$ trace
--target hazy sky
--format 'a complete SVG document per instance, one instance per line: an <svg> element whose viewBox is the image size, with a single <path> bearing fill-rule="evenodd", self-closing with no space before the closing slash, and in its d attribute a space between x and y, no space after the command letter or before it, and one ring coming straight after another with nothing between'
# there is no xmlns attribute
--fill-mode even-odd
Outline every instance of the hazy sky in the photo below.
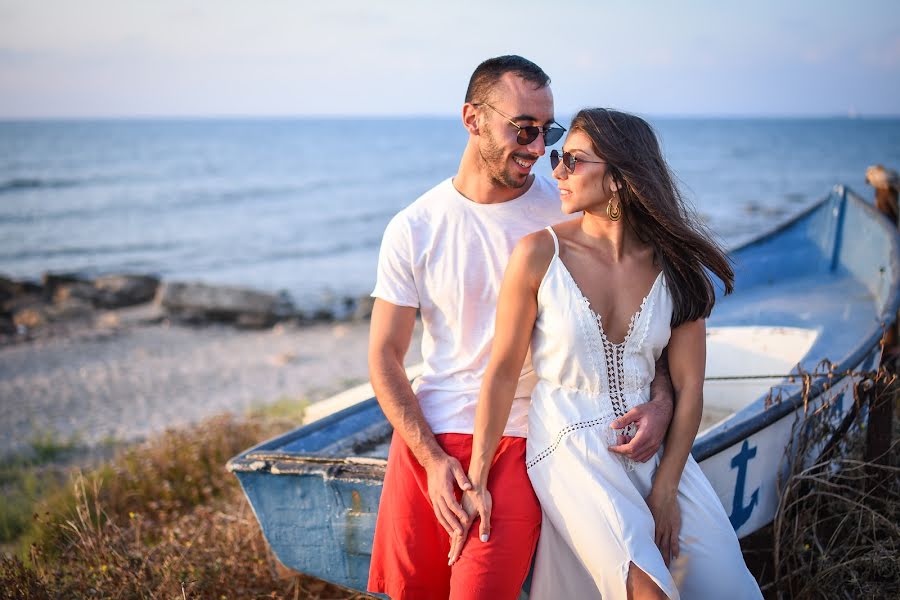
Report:
<svg viewBox="0 0 900 600"><path fill-rule="evenodd" d="M637 0L631 2L523 1L493 4L483 1L348 0L315 2L304 0L191 1L185 0L0 0L0 118L61 116L374 115L457 115L471 70L486 57L517 52L540 64L551 76L559 115L586 105L607 105L652 115L785 115L900 114L900 1L758 0L737 2Z"/></svg>

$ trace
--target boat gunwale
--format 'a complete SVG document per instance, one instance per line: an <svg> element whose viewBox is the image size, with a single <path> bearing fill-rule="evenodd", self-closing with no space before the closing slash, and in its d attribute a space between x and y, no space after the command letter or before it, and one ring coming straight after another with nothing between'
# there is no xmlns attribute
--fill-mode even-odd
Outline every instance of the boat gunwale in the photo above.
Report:
<svg viewBox="0 0 900 600"><path fill-rule="evenodd" d="M378 402L374 396L353 405L305 425L297 427L285 433L279 434L260 443L242 452L228 461L225 468L231 472L251 472L264 470L253 463L260 461L271 462L276 461L330 464L346 464L349 456L324 456L307 453L277 451L277 449L285 446L300 438L338 423L349 417L372 408ZM374 459L386 462L386 459Z"/></svg>
<svg viewBox="0 0 900 600"><path fill-rule="evenodd" d="M742 420L738 420L717 431L720 426L715 426L710 433L694 443L691 453L696 461L700 462L717 454L789 415L804 404L804 390L800 389L781 401L766 407L765 403L768 393L751 402L738 412L754 413ZM801 211L789 220L767 232L735 248L731 252L743 250L772 238L819 209L837 194L845 202L853 202L872 217L872 221L885 230L891 249L887 256L900 257L900 247L897 230L891 227L889 221L874 207L843 184L837 184L832 192L810 207ZM900 262L894 260L890 265L892 285L879 320L882 326L882 332L876 331L855 346L840 363L834 363L834 371L846 371L861 364L880 343L885 329L895 322L900 303L900 291L897 284L900 280ZM806 396L807 401L816 398L829 389L835 387L845 379L847 375L837 377L822 374L811 380Z"/></svg>

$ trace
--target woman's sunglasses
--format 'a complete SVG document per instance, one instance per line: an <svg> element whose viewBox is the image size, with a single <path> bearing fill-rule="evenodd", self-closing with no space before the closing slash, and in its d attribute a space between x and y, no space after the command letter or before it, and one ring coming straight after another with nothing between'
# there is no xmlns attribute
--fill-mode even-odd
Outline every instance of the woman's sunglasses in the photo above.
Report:
<svg viewBox="0 0 900 600"><path fill-rule="evenodd" d="M560 153L557 149L553 149L550 155L550 163L553 170L556 169L560 162L562 162L569 173L573 173L578 162L597 164L604 163L607 161L591 161L578 158L569 152Z"/></svg>
<svg viewBox="0 0 900 600"><path fill-rule="evenodd" d="M554 127L521 126L514 122L511 117L498 109L487 103L473 103L472 105L477 107L482 105L487 106L501 115L506 118L509 123L518 130L517 141L518 145L528 145L537 139L538 135L543 134L545 146L549 146L555 144L567 130L558 124Z"/></svg>

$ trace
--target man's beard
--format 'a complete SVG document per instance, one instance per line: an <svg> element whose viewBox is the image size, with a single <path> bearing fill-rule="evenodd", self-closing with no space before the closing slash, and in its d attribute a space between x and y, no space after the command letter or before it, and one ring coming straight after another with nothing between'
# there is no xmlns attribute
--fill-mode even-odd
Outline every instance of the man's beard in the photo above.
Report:
<svg viewBox="0 0 900 600"><path fill-rule="evenodd" d="M486 143L482 144L479 150L480 155L486 166L491 180L496 184L505 187L516 189L523 187L526 184L528 177L521 178L517 173L509 173L504 149L497 145L491 133L487 131L482 135L485 139Z"/></svg>

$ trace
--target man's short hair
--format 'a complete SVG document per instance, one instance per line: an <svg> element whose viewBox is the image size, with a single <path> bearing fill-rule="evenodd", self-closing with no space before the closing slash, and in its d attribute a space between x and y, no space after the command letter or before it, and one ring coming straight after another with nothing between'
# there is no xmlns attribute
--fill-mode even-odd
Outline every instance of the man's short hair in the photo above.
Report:
<svg viewBox="0 0 900 600"><path fill-rule="evenodd" d="M536 89L544 87L550 83L550 79L544 71L534 63L518 55L505 55L486 60L477 67L471 76L464 102L477 102L486 100L491 90L505 73L512 73L531 83L535 84Z"/></svg>

